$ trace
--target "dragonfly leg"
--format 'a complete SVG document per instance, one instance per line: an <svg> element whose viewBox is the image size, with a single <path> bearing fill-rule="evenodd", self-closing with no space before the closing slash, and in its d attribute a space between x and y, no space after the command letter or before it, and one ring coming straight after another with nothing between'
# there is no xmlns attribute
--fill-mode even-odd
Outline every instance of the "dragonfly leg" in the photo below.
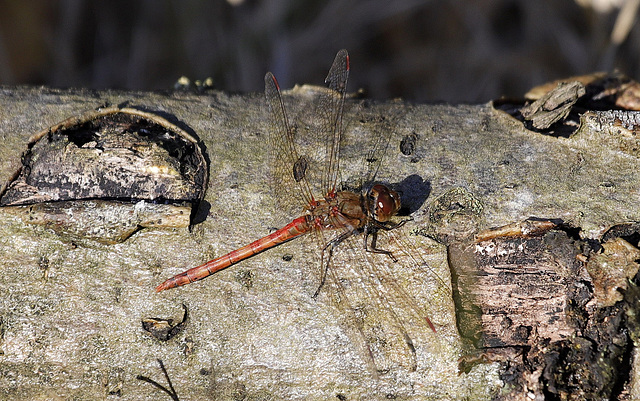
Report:
<svg viewBox="0 0 640 401"><path fill-rule="evenodd" d="M365 250L368 252L380 254L384 254L390 257L394 262L398 262L397 258L393 255L391 251L386 250L377 248L376 243L377 245L377 240L378 234L376 230L371 231L365 231L364 240ZM369 246L368 239L371 235L371 243Z"/></svg>
<svg viewBox="0 0 640 401"><path fill-rule="evenodd" d="M409 218L402 220L399 222L394 224L389 222L385 223L380 223L378 227L386 231L393 230L402 227L406 222L414 220L412 219L414 218L410 217Z"/></svg>
<svg viewBox="0 0 640 401"><path fill-rule="evenodd" d="M333 251L338 245L346 239L355 234L358 230L351 230L343 233L338 236L327 243L327 244L322 250L321 258L322 262L322 266L321 279L319 286L315 292L312 298L316 298L325 283ZM327 253L326 262L325 259L325 251Z"/></svg>
<svg viewBox="0 0 640 401"><path fill-rule="evenodd" d="M399 222L394 224L389 222L382 222L376 221L370 222L371 226L365 228L364 242L365 250L369 252L388 255L394 262L397 262L397 258L389 251L377 248L376 244L377 242L377 230L381 229L387 231L393 230L403 226L406 222L414 220L410 217ZM371 236L371 245L369 245L368 240L369 236Z"/></svg>

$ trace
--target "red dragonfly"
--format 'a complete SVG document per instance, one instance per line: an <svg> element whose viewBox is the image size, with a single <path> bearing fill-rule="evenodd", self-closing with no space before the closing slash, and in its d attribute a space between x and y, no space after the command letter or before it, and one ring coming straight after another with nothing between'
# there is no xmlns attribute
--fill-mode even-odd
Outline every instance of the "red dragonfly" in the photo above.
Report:
<svg viewBox="0 0 640 401"><path fill-rule="evenodd" d="M395 229L404 224L406 220L394 224L389 220L399 211L401 204L399 194L381 183L371 185L362 193L338 190L340 145L343 131L343 114L349 70L349 55L344 49L338 52L326 79L328 90L320 94L319 111L321 126L315 134L323 138L325 147L322 171L312 171L312 162L309 157L300 155L295 141L296 131L289 122L278 84L273 74L269 72L265 76L265 95L275 124L271 139L280 166L280 179L295 187L305 206L305 213L280 229L256 241L211 261L190 269L167 280L157 287L156 292L184 285L200 280L241 261L304 234L315 232L321 239L325 232L336 232L331 240L323 242L322 257L322 274L320 285L314 296L318 294L326 278L334 249L344 240L358 234L364 234L364 244L367 252L387 255L393 261L398 260L390 251L378 248L376 244L378 232ZM315 197L310 177L319 174L323 193L322 197ZM435 333L435 328L430 319L421 313L421 317ZM414 349L407 335L403 333L409 348ZM404 301L409 295L403 294Z"/></svg>

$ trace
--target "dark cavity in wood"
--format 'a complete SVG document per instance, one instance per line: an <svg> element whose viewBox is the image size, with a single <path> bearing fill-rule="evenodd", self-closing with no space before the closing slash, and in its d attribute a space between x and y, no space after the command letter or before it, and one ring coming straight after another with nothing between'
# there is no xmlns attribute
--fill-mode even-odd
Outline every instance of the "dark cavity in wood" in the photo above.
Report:
<svg viewBox="0 0 640 401"><path fill-rule="evenodd" d="M142 321L142 328L160 341L168 341L181 331L187 322L188 314L188 310L185 304L182 304L184 312L182 319L177 322L173 319L155 318L144 318Z"/></svg>
<svg viewBox="0 0 640 401"><path fill-rule="evenodd" d="M308 167L308 162L305 156L300 156L296 162L294 163L293 170L293 175L295 182L299 182L305 178L307 169Z"/></svg>
<svg viewBox="0 0 640 401"><path fill-rule="evenodd" d="M416 146L416 143L418 138L416 133L414 132L415 133L408 134L403 137L400 144L400 149L401 153L408 156L413 154L415 150Z"/></svg>

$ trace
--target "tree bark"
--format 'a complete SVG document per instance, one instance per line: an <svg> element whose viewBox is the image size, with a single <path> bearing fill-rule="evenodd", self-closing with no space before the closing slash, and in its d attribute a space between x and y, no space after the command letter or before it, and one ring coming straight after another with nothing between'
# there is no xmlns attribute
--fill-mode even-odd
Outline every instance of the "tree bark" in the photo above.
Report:
<svg viewBox="0 0 640 401"><path fill-rule="evenodd" d="M29 224L7 208L0 209L4 223L0 228L0 398L20 400L44 398L141 400L166 396L139 374L168 387L156 359L161 359L179 399L488 399L505 393L504 362L474 365L459 375L458 358L473 351L458 332L447 248L471 239L481 230L534 218L560 221L583 241L605 242L603 236L613 226L640 221L640 162L633 150L609 139L616 133L584 120L582 130L570 139L528 131L521 122L489 105L421 105L348 99L341 166L344 182L357 182L366 143L390 129L394 132L377 179L400 190L406 212L414 218L388 236L405 242L387 240L381 231L378 246L400 255L396 264L382 254L363 266L361 237L336 249L335 272L343 286L329 284L314 298L322 272L312 236L279 246L199 282L157 294L153 289L166 278L260 238L302 212L302 206L284 199L271 199L269 153L265 138L272 129L262 94L230 95L216 91L156 93L9 87L0 89L0 183L13 178L32 134L66 119L106 105L124 104L156 113L195 134L209 162L209 182L201 221L190 228L144 227L122 242L110 245L61 237L46 227ZM305 131L315 94L311 87L298 87L284 95L296 129ZM377 299L365 267L390 271L405 297ZM436 333L412 317L412 309L423 310L436 325ZM157 337L144 329L142 323L166 326ZM639 397L634 378L624 391ZM518 389L519 394L545 394L541 389ZM637 372L634 353L628 362ZM476 343L480 351L493 345ZM634 237L634 228L622 237ZM348 295L348 307L340 297Z"/></svg>

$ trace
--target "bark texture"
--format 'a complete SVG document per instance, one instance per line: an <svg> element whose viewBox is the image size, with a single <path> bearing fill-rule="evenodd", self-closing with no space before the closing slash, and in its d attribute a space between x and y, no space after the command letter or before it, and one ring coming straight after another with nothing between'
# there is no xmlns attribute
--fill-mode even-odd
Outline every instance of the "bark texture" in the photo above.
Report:
<svg viewBox="0 0 640 401"><path fill-rule="evenodd" d="M0 183L12 179L31 136L68 118L106 105L126 104L159 114L195 135L208 159L209 182L204 207L195 221L202 221L191 228L148 227L113 245L62 237L45 226L29 224L9 208L0 209L4 223L0 228L0 398L20 400L49 398L134 400L170 398L139 375L167 385L157 360L161 358L179 399L407 399L489 399L505 392L505 376L498 363L472 365L467 373L458 374L458 359L470 350L459 336L451 288L447 247L470 238L480 230L535 218L561 221L579 241L603 241L610 227L631 224L621 237L632 238L640 220L640 162L636 154L611 139L614 124L592 119L572 138L559 137L533 132L491 105L417 105L349 99L341 167L344 182L356 183L367 143L389 128L394 132L377 180L389 183L401 192L405 211L414 217L389 238L380 235L378 246L398 254L397 264L380 254L373 264L362 266L361 238L335 250L335 280L313 298L321 273L313 238L295 240L189 286L156 294L153 287L167 278L252 241L287 223L302 207L284 197L274 201L269 182L269 154L265 138L270 129L263 95L230 95L213 91L198 93L153 93L1 87L0 93ZM305 130L315 91L302 86L284 94L297 129ZM366 275L373 269L380 269L378 277L393 277L406 296L379 299L371 287L381 283ZM412 315L411 309L424 311L436 325L436 334ZM566 254L562 280L570 281L576 253ZM510 341L527 345L526 333L510 332ZM557 330L558 339L574 326L562 320ZM545 394L537 389L519 388L519 394ZM568 249L572 246L556 235L552 239ZM565 299L560 293L554 300L560 309ZM637 395L633 382L624 391ZM502 243L507 251L518 244ZM637 365L632 354L627 365ZM614 293L606 302L618 302ZM612 292L606 285L598 291Z"/></svg>

